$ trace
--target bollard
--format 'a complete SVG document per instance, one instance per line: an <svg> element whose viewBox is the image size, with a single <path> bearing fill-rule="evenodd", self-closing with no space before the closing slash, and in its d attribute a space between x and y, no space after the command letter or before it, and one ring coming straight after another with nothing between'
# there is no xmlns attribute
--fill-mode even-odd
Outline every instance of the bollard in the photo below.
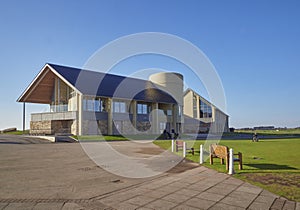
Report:
<svg viewBox="0 0 300 210"><path fill-rule="evenodd" d="M183 142L183 156L185 159L186 155L186 142Z"/></svg>
<svg viewBox="0 0 300 210"><path fill-rule="evenodd" d="M171 142L172 143L171 148L172 154L174 151L174 139L172 139Z"/></svg>
<svg viewBox="0 0 300 210"><path fill-rule="evenodd" d="M204 163L203 158L203 146L201 143L200 148L200 160L199 158L200 164L203 164Z"/></svg>
<svg viewBox="0 0 300 210"><path fill-rule="evenodd" d="M234 175L234 171L233 156L233 150L234 149L230 148L229 153L229 170L228 174L232 175L233 173Z"/></svg>

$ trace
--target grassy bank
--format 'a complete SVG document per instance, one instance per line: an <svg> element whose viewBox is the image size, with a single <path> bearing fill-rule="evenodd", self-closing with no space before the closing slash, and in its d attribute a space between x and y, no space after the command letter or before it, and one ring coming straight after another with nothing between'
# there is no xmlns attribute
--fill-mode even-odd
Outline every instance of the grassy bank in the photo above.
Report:
<svg viewBox="0 0 300 210"><path fill-rule="evenodd" d="M258 142L253 142L245 140L223 140L218 143L234 149L235 152L242 152L243 156L243 164L244 170L239 171L236 163L235 168L236 172L235 177L242 179L266 189L277 194L293 200L300 201L300 162L298 158L300 149L300 138L296 139L278 139L262 140ZM204 144L206 141L187 141L188 147L194 147L196 152L194 156L188 153L186 158L199 163L199 150L200 144ZM207 159L204 165L215 170L226 173L225 165L221 165L219 161L215 160L213 165L209 165L209 159ZM154 143L165 149L170 149L171 145L171 141L161 141L157 140ZM181 155L180 151L178 155Z"/></svg>

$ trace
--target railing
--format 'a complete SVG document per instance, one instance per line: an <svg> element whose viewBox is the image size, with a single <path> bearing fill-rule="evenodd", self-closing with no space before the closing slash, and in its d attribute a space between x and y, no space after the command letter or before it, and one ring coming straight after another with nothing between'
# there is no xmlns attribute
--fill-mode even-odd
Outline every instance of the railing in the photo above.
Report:
<svg viewBox="0 0 300 210"><path fill-rule="evenodd" d="M62 105L50 105L50 112L67 112L68 110L68 105L66 104Z"/></svg>

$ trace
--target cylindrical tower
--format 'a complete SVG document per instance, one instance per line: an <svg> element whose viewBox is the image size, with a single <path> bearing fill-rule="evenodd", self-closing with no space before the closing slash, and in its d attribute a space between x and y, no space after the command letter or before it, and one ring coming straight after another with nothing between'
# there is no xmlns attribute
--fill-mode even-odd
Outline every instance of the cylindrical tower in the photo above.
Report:
<svg viewBox="0 0 300 210"><path fill-rule="evenodd" d="M179 74L180 73L166 72L160 72L162 73L158 73L151 75L149 79L154 83L159 85L162 89L173 97L177 102L179 106L182 106L183 104L183 75Z"/></svg>
<svg viewBox="0 0 300 210"><path fill-rule="evenodd" d="M158 86L156 87L167 93L175 99L177 103L172 105L172 118L173 119L168 122L169 126L166 127L170 129L171 132L174 128L175 133L179 133L183 132L182 126L183 120L183 85L184 87L183 80L183 75L179 74L180 73L166 72L160 72L162 73L157 73L150 76L149 80Z"/></svg>

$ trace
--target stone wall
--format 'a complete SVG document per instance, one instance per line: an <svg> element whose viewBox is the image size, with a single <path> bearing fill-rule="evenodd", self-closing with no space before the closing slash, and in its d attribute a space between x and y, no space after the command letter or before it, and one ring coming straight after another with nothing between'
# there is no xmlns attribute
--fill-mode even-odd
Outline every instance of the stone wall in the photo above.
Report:
<svg viewBox="0 0 300 210"><path fill-rule="evenodd" d="M151 123L148 121L140 121L138 122L137 123L137 130L143 132L151 133Z"/></svg>
<svg viewBox="0 0 300 210"><path fill-rule="evenodd" d="M70 134L71 132L71 126L73 121L71 120L55 120L51 121L51 128L54 132L56 134Z"/></svg>
<svg viewBox="0 0 300 210"><path fill-rule="evenodd" d="M135 132L134 129L134 128L131 121L123 121L122 124L123 124L122 129L122 133L125 134L133 134Z"/></svg>
<svg viewBox="0 0 300 210"><path fill-rule="evenodd" d="M97 121L98 124L98 128L99 130L98 129L99 134L106 135L108 134L108 129L107 120L101 120Z"/></svg>
<svg viewBox="0 0 300 210"><path fill-rule="evenodd" d="M30 124L30 134L37 135L45 135L64 134L70 134L72 129L71 128L74 123L73 120L60 120L62 121L56 120L48 120L46 121L31 121ZM73 127L73 132L75 129L73 125Z"/></svg>
<svg viewBox="0 0 300 210"><path fill-rule="evenodd" d="M83 120L82 123L82 134L85 135L97 135L98 133L98 126L97 121L93 120Z"/></svg>
<svg viewBox="0 0 300 210"><path fill-rule="evenodd" d="M53 130L51 128L51 120L47 121L31 121L30 124L30 134L36 135L40 134L44 135L42 134L49 135L54 134Z"/></svg>

